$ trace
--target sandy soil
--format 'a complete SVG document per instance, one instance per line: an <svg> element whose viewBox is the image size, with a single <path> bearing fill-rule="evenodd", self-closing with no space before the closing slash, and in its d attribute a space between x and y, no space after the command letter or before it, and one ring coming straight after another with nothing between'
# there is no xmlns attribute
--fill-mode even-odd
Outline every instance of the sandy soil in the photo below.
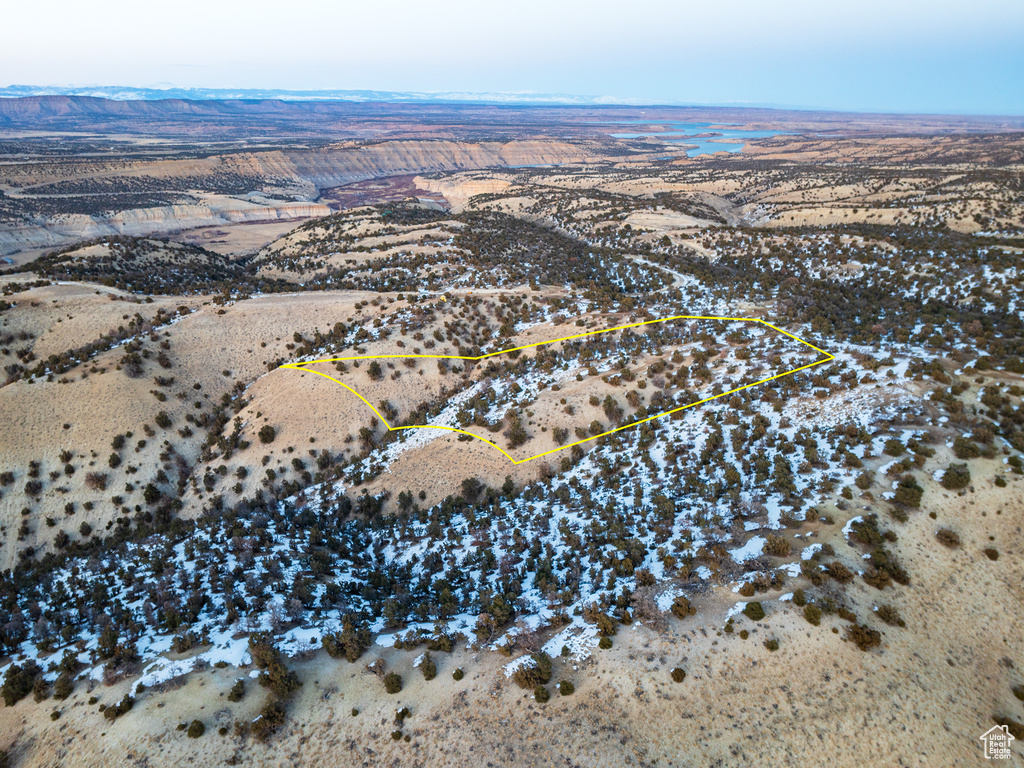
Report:
<svg viewBox="0 0 1024 768"><path fill-rule="evenodd" d="M307 219L300 219L207 227L183 231L174 236L175 240L200 246L217 253L232 256L248 255L255 252L304 223Z"/></svg>

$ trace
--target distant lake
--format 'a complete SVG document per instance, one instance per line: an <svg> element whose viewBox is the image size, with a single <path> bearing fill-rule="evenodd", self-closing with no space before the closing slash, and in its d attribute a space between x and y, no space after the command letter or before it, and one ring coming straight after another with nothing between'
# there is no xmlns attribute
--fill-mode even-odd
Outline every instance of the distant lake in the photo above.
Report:
<svg viewBox="0 0 1024 768"><path fill-rule="evenodd" d="M687 156L691 157L718 152L740 153L745 145L745 141L723 141L728 139L739 140L772 137L780 135L793 135L792 132L747 130L722 127L737 124L719 123L693 123L665 120L624 120L599 123L604 125L657 126L668 126L672 130L616 133L609 134L614 138L630 139L643 138L658 138L670 143L680 143L697 145L687 151ZM698 135L710 133L717 134L713 137L701 138L692 138Z"/></svg>

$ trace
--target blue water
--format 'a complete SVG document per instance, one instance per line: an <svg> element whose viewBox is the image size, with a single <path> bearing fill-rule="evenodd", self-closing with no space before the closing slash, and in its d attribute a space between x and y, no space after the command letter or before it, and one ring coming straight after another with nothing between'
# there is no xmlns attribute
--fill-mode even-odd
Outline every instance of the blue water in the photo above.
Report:
<svg viewBox="0 0 1024 768"><path fill-rule="evenodd" d="M607 125L646 125L669 126L675 130L660 132L630 132L609 134L615 138L629 139L642 138L655 138L662 139L669 143L681 143L695 146L687 151L687 156L692 157L720 152L740 153L745 145L745 141L721 141L725 139L745 140L772 137L780 135L792 135L791 132L775 131L738 130L722 127L737 124L721 123L691 123L667 120L623 120L600 123ZM715 137L695 139L691 137L706 133L715 133Z"/></svg>

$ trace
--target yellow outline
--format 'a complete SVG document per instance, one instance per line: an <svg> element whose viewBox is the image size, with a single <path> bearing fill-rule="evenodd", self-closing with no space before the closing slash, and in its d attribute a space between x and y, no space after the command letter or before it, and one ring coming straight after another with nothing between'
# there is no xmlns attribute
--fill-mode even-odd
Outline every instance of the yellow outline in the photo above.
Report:
<svg viewBox="0 0 1024 768"><path fill-rule="evenodd" d="M335 382L360 398L390 431L413 429L438 429L467 435L485 442L503 454L515 465L525 463L583 443L589 442L710 401L761 384L834 360L834 356L794 335L758 318L747 318L679 315L666 318L623 325L596 331L591 331L548 341L544 341L477 356L402 354L365 355L322 359L296 363L287 363L279 367L311 372ZM456 359L476 361L500 355L584 337L682 319L695 320L713 320L735 322L754 322L762 324L799 342L823 355L823 359L730 390L596 435L543 452L525 459L517 460L495 443L471 432L446 426L430 425L416 425L392 427L373 405L353 388L332 376L304 367L315 363L355 360L405 358Z"/></svg>

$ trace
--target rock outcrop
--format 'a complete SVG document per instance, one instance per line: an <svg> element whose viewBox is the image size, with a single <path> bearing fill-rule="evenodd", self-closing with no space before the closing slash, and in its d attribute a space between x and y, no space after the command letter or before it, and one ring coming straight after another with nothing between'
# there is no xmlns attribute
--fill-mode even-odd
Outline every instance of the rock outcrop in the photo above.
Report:
<svg viewBox="0 0 1024 768"><path fill-rule="evenodd" d="M323 148L234 153L207 157L140 161L108 167L93 167L69 179L66 168L59 171L61 177L49 177L42 167L31 182L12 194L30 199L35 193L51 195L73 189L69 196L89 193L90 184L109 192L143 179L150 187L166 184L167 191L181 192L184 183L191 189L218 189L226 183L261 188L246 196L198 193L196 203L123 210L110 215L56 214L14 226L0 227L0 255L65 244L74 240L110 234L141 236L168 234L192 228L242 222L305 218L330 214L328 207L314 202L323 189L386 176L491 168L508 168L585 162L601 156L600 144L551 140L527 140L503 142L461 142L446 140L414 140L373 143L348 142ZM286 192L293 200L277 200L258 192Z"/></svg>
<svg viewBox="0 0 1024 768"><path fill-rule="evenodd" d="M0 256L28 250L61 246L72 242L108 235L148 236L169 234L199 227L293 219L297 220L330 214L328 206L316 203L284 203L277 205L256 204L228 197L208 196L196 204L125 210L111 216L63 215L46 220L39 224L10 228L0 228Z"/></svg>

